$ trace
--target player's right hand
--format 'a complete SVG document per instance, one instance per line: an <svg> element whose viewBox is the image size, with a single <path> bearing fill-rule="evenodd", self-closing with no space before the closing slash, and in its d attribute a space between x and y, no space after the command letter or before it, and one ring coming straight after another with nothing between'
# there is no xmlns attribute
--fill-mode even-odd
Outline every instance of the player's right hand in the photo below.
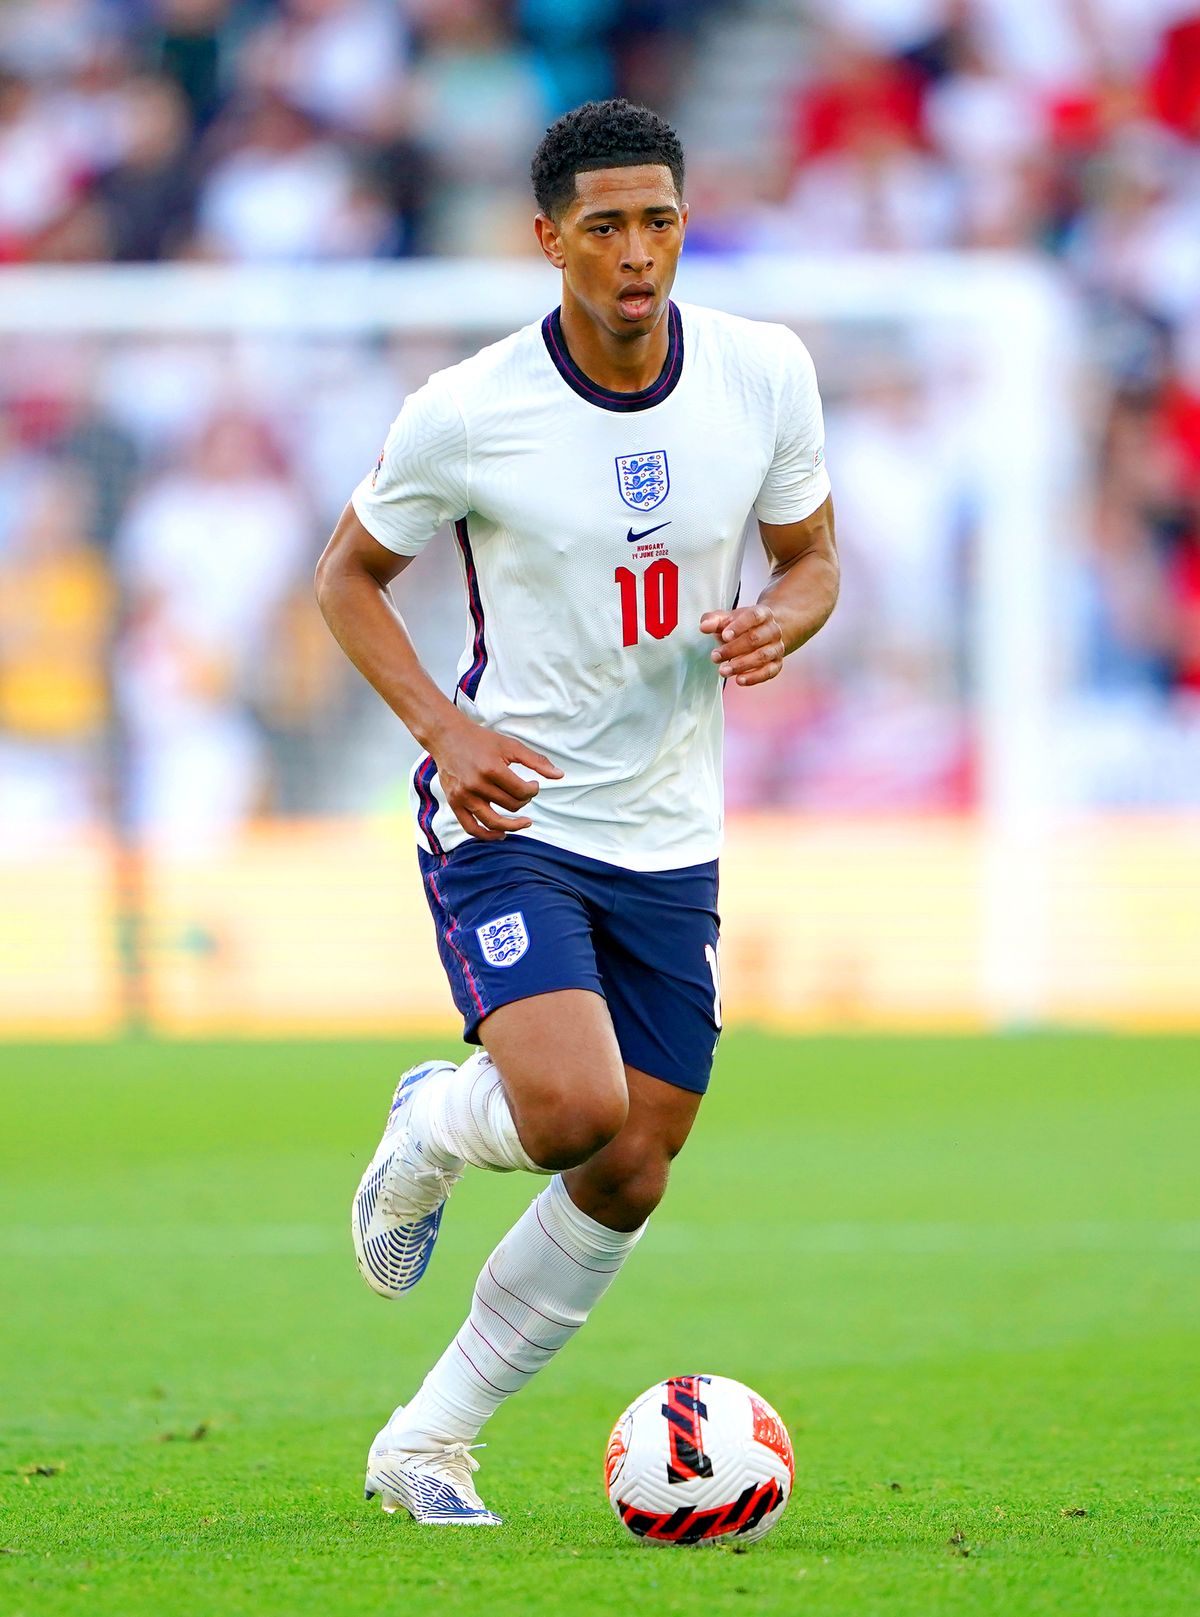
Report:
<svg viewBox="0 0 1200 1617"><path fill-rule="evenodd" d="M534 822L518 812L538 793L540 783L522 778L509 767L516 762L549 779L561 779L563 772L546 757L516 739L484 728L460 714L460 721L432 747L442 788L460 824L472 836L485 841L501 840L507 832L525 829Z"/></svg>

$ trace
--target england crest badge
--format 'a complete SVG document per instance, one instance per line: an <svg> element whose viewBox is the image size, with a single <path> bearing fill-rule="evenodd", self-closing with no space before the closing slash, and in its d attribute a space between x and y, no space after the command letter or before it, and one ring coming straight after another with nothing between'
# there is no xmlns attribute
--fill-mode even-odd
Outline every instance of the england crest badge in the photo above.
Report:
<svg viewBox="0 0 1200 1617"><path fill-rule="evenodd" d="M484 959L489 965L499 968L511 967L525 954L529 945L529 937L522 912L517 911L496 918L475 929Z"/></svg>
<svg viewBox="0 0 1200 1617"><path fill-rule="evenodd" d="M615 457L620 494L624 502L636 511L643 512L655 508L666 498L670 487L669 471L666 451L652 451L639 454Z"/></svg>

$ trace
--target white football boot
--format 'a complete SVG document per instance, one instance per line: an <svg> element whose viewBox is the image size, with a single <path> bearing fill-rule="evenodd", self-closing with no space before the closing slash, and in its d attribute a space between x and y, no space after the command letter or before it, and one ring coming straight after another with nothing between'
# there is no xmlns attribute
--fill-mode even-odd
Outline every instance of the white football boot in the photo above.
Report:
<svg viewBox="0 0 1200 1617"><path fill-rule="evenodd" d="M457 1442L435 1451L418 1451L387 1447L391 1422L377 1436L369 1453L364 1495L368 1501L381 1494L384 1512L406 1511L421 1525L502 1525L502 1518L487 1509L474 1487L471 1475L480 1468L470 1449L483 1446Z"/></svg>
<svg viewBox="0 0 1200 1617"><path fill-rule="evenodd" d="M440 1072L455 1070L453 1062L431 1060L405 1071L396 1087L382 1139L361 1180L352 1205L351 1229L358 1268L368 1285L384 1298L396 1298L410 1290L425 1273L436 1241L446 1199L462 1172L437 1166L425 1160L412 1127L413 1102L424 1083L435 1080Z"/></svg>

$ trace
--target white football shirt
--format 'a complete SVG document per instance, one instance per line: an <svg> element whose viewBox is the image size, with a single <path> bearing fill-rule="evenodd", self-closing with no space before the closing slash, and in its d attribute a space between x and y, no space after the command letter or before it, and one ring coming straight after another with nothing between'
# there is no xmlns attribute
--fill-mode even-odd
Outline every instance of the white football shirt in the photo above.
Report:
<svg viewBox="0 0 1200 1617"><path fill-rule="evenodd" d="M704 611L731 608L737 596L749 515L776 525L805 519L827 498L822 412L812 361L791 330L688 305L670 305L668 357L656 382L638 394L611 393L586 377L568 355L557 312L434 376L404 402L376 469L353 493L353 508L371 536L399 555L416 555L444 522L454 523L471 622L453 699L470 716L539 750L563 770L524 810L534 823L521 835L634 870L676 869L718 856L723 818L721 681L710 655L716 642L697 626ZM421 844L437 855L468 839L440 790L435 759L425 755L414 768L412 793Z"/></svg>

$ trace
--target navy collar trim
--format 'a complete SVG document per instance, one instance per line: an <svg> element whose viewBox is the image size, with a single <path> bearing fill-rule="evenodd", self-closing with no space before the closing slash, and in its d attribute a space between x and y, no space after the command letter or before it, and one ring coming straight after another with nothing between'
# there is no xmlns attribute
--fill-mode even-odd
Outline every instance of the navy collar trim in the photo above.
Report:
<svg viewBox="0 0 1200 1617"><path fill-rule="evenodd" d="M677 306L672 301L668 306L668 350L661 373L650 386L638 392L626 393L605 388L592 380L576 365L569 352L561 327L560 309L553 310L542 323L542 336L549 355L559 373L572 390L597 407L618 412L634 412L651 408L666 399L678 383L683 368L684 350L682 320Z"/></svg>

